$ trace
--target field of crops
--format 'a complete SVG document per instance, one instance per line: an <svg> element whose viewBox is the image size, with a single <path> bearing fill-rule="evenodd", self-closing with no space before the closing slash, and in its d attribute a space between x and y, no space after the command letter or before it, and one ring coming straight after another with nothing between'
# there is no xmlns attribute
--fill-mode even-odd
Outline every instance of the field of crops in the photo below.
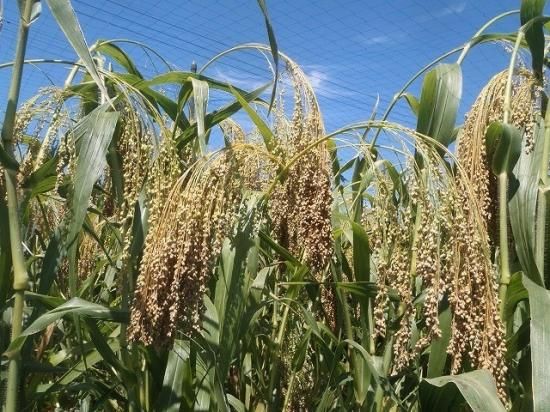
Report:
<svg viewBox="0 0 550 412"><path fill-rule="evenodd" d="M277 46L277 28L272 26L266 1L249 2L262 11L269 44L244 44L214 57L206 66L216 65L221 57L246 51L264 54L274 79L258 89L241 88L197 71L169 71L153 77L144 76L121 40L86 43L70 0L45 0L41 7L48 7L79 59L69 63L72 69L64 84L37 90L30 100L19 99L28 34L40 12L40 0L18 0L20 19L14 61L0 66L11 73L0 144L0 306L1 398L3 411L468 411L550 411L550 117L546 71L550 64L550 17L544 17L545 0L522 0L517 9L492 18L461 46L426 64L395 96L388 107L375 110L368 120L327 132L315 92L303 69ZM508 44L510 66L499 68L480 93L461 125L458 114L464 82L461 65L476 46L497 47ZM407 106L416 120L414 129L390 121L396 104ZM504 19L517 21L514 33L494 33L493 26ZM228 103L214 108L209 92L225 93ZM408 90L412 84L422 85L417 97ZM238 122L246 114L249 128Z"/></svg>

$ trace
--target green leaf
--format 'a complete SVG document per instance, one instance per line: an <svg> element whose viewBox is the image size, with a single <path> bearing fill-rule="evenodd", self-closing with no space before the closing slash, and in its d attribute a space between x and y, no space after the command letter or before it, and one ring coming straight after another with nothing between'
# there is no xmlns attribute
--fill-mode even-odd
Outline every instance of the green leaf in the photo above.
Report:
<svg viewBox="0 0 550 412"><path fill-rule="evenodd" d="M536 77L542 81L544 57L545 41L543 26L543 22L541 21L533 24L525 31L525 38L529 46L531 54L533 71ZM529 21L534 18L543 16L546 0L522 0L521 4L520 15L521 25L525 25Z"/></svg>
<svg viewBox="0 0 550 412"><path fill-rule="evenodd" d="M50 191L54 188L57 176L56 169L58 160L57 157L53 157L40 166L37 170L33 171L23 182L22 185L26 190L31 190L33 196Z"/></svg>
<svg viewBox="0 0 550 412"><path fill-rule="evenodd" d="M93 186L102 173L105 167L107 150L117 123L119 115L117 112L106 112L108 105L104 104L79 121L71 133L77 151L76 168L73 179L73 189L69 201L71 216L67 232L66 245L72 244L81 228L86 215Z"/></svg>
<svg viewBox="0 0 550 412"><path fill-rule="evenodd" d="M337 390L335 389L333 390L326 390L324 391L315 411L318 412L325 412L332 411L337 394Z"/></svg>
<svg viewBox="0 0 550 412"><path fill-rule="evenodd" d="M511 174L516 164L520 157L522 144L521 133L518 129L511 125L496 121L490 124L486 132L486 142L487 156L488 160L491 164L491 168L493 173L498 176L502 173Z"/></svg>
<svg viewBox="0 0 550 412"><path fill-rule="evenodd" d="M375 282L335 282L335 287L348 292L359 297L372 298L376 297L377 292L378 288Z"/></svg>
<svg viewBox="0 0 550 412"><path fill-rule="evenodd" d="M100 89L104 96L108 96L107 90L91 55L80 26L78 20L69 0L46 0L50 8L53 15L67 39L74 49L82 61L88 72Z"/></svg>
<svg viewBox="0 0 550 412"><path fill-rule="evenodd" d="M190 350L189 343L185 341L177 339L169 353L164 377L162 386L162 390L159 395L155 410L161 411L176 412L180 411L182 403L185 397L187 388L192 387L192 381L190 359ZM186 404L193 399L186 399Z"/></svg>
<svg viewBox="0 0 550 412"><path fill-rule="evenodd" d="M543 119L539 117L534 131L535 145L534 150L527 154L525 150L521 150L520 156L514 169L514 174L520 183L517 189L509 202L510 225L513 233L515 249L525 275L539 285L543 285L543 279L537 265L535 255L535 229L539 176L539 167L543 150L545 129Z"/></svg>
<svg viewBox="0 0 550 412"><path fill-rule="evenodd" d="M307 352L308 347L311 336L311 329L308 329L298 344L295 351L293 355L292 364L292 371L296 372L301 370L306 358Z"/></svg>
<svg viewBox="0 0 550 412"><path fill-rule="evenodd" d="M418 116L420 107L420 103L418 99L415 96L410 93L404 93L400 96L406 100L413 113L417 116Z"/></svg>
<svg viewBox="0 0 550 412"><path fill-rule="evenodd" d="M38 19L40 15L42 10L42 6L40 0L29 0L33 2L32 3L30 16L29 25L33 23ZM19 8L21 14L23 14L23 11L25 3L23 0L18 0L18 4ZM0 4L0 12L2 12L1 2Z"/></svg>
<svg viewBox="0 0 550 412"><path fill-rule="evenodd" d="M61 242L59 233L56 231L51 237L46 250L39 277L38 293L43 294L47 294L49 291L55 279L57 269L61 259Z"/></svg>
<svg viewBox="0 0 550 412"><path fill-rule="evenodd" d="M252 285L257 273L258 257L258 241L252 238L252 216L257 199L256 197L248 199L246 210L239 219L237 235L232 240L226 239L222 247L220 267L218 271L219 275L216 285L214 302L219 317L220 343L217 370L220 376L226 376L229 371L229 367L234 356L238 351L239 344L248 331L249 327L250 316L246 315L246 306L249 300ZM256 308L252 307L248 312L255 312Z"/></svg>
<svg viewBox="0 0 550 412"><path fill-rule="evenodd" d="M273 152L275 148L276 144L276 140L274 135L270 127L263 121L255 110L251 107L243 96L235 89L231 86L229 86L232 93L245 110L255 125L262 136L265 145L269 152Z"/></svg>
<svg viewBox="0 0 550 412"><path fill-rule="evenodd" d="M424 379L420 385L420 402L423 410L430 411L442 411L453 410L459 406L463 398L474 412L505 412L505 409L498 397L494 380L490 372L483 370L475 370L475 371L464 373L459 375L445 376L429 379Z"/></svg>
<svg viewBox="0 0 550 412"><path fill-rule="evenodd" d="M370 281L370 247L367 233L361 225L352 221L351 224L353 235L353 267L356 280L360 282L366 282Z"/></svg>
<svg viewBox="0 0 550 412"><path fill-rule="evenodd" d="M381 384L381 379L384 375L382 371L379 368L373 357L359 344L349 339L343 341L351 346L353 350L354 349L362 356L367 366L370 371L372 376L376 383ZM368 388L368 382L366 386Z"/></svg>
<svg viewBox="0 0 550 412"><path fill-rule="evenodd" d="M301 266L300 261L290 253L287 249L282 246L272 238L264 231L260 230L259 235L262 241L264 242L285 260L289 262L295 266Z"/></svg>
<svg viewBox="0 0 550 412"><path fill-rule="evenodd" d="M271 52L274 64L274 71L275 69L273 86L270 103L269 110L273 107L273 103L275 102L276 92L279 74L279 56L278 47L272 24L269 17L267 8L265 0L257 0L259 6L263 15L268 35L268 38L270 45Z"/></svg>
<svg viewBox="0 0 550 412"><path fill-rule="evenodd" d="M362 183L363 181L362 176L366 175L365 170L367 166L367 163L364 157L359 156L355 158L353 172L351 180L351 186L353 198L352 209L352 217L355 222L359 223L362 216L363 210L363 194L366 187Z"/></svg>
<svg viewBox="0 0 550 412"><path fill-rule="evenodd" d="M524 286L523 287L522 278L523 277L521 272L517 272L512 275L511 279L506 292L506 297L503 316L503 321L506 323L511 319L514 314L517 304L522 301L528 299L528 293Z"/></svg>
<svg viewBox="0 0 550 412"><path fill-rule="evenodd" d="M19 164L11 155L7 153L2 144L0 144L0 163L4 168L12 170L17 170L19 166Z"/></svg>
<svg viewBox="0 0 550 412"><path fill-rule="evenodd" d="M246 412L246 408L243 402L238 399L232 395L231 394L227 394L227 400L230 406L237 412Z"/></svg>
<svg viewBox="0 0 550 412"><path fill-rule="evenodd" d="M112 58L128 71L128 73L132 74L141 78L143 78L142 74L141 74L131 58L118 46L112 43L106 42L99 40L96 48L95 49L96 51L104 53Z"/></svg>
<svg viewBox="0 0 550 412"><path fill-rule="evenodd" d="M213 393L214 370L211 366L210 368L204 358L203 353L196 353L196 370L195 374L196 378L196 393L194 407L193 411L200 412L206 412L210 411L211 401Z"/></svg>
<svg viewBox="0 0 550 412"><path fill-rule="evenodd" d="M530 335L530 326L529 322L524 322L511 337L508 338L506 344L506 360L513 362L519 352L523 350L528 347L529 343Z"/></svg>
<svg viewBox="0 0 550 412"><path fill-rule="evenodd" d="M161 74L149 80L146 80L141 83L147 86L155 86L169 84L178 84L182 85L189 82L193 79L204 81L209 84L209 88L224 91L230 93L232 87L237 90L241 94L246 94L246 91L214 78L192 72L178 71L173 71ZM125 77L131 80L130 76L119 75Z"/></svg>
<svg viewBox="0 0 550 412"><path fill-rule="evenodd" d="M68 391L68 385L79 378L88 371L88 369L102 361L103 359L99 352L94 349L90 353L86 354L84 358L74 365L73 365L69 371L62 376L59 380L54 383L44 385L37 391L46 394L57 390L62 391ZM116 351L120 350L118 339L110 339L109 345L112 351Z"/></svg>
<svg viewBox="0 0 550 412"><path fill-rule="evenodd" d="M125 385L136 385L136 376L124 366L110 346L107 340L98 327L96 321L88 318L86 320L87 329L90 335L91 340L93 343L95 348L100 353L102 357L113 369L115 371L120 374Z"/></svg>
<svg viewBox="0 0 550 412"><path fill-rule="evenodd" d="M423 84L418 109L418 118L416 131L420 133L431 137L443 145L448 146L452 139L455 125L458 108L460 102L462 90L462 78L461 69L458 64L441 64L426 74Z"/></svg>
<svg viewBox="0 0 550 412"><path fill-rule="evenodd" d="M203 316L203 320L204 336L209 345L215 350L217 350L220 342L219 338L220 334L220 327L219 316L215 305L207 295L204 295L204 299L205 311Z"/></svg>
<svg viewBox="0 0 550 412"><path fill-rule="evenodd" d="M37 303L45 306L46 308L51 309L58 307L66 302L63 298L31 292L28 290L25 294L25 299L30 302Z"/></svg>
<svg viewBox="0 0 550 412"><path fill-rule="evenodd" d="M209 86L207 82L202 80L198 80L194 78L191 78L193 89L194 119L197 126L197 133L199 153L203 154L206 152L205 123L205 119L209 94Z"/></svg>
<svg viewBox="0 0 550 412"><path fill-rule="evenodd" d="M351 168L354 164L355 158L349 160L342 166L340 166L340 161L338 157L339 153L336 144L333 139L326 140L326 146L331 158L332 172L334 181L334 185L339 191L343 191L343 184L344 180L342 175Z"/></svg>
<svg viewBox="0 0 550 412"><path fill-rule="evenodd" d="M532 368L533 402L534 406L534 412L541 412L550 410L550 379L548 379L548 372L550 369L550 323L549 319L550 309L550 291L538 285L524 275L523 283L529 294L529 302L531 318L530 337Z"/></svg>
<svg viewBox="0 0 550 412"><path fill-rule="evenodd" d="M207 114L205 118L205 129L208 130L221 122L240 110L242 106L238 100L219 109ZM181 148L197 135L197 127L196 124L186 128L177 138L178 147ZM268 85L266 85L244 95L245 100L248 102L255 100L264 92ZM177 104L175 103L177 110ZM176 114L174 114L175 119Z"/></svg>
<svg viewBox="0 0 550 412"><path fill-rule="evenodd" d="M4 355L10 357L14 356L20 349L28 337L43 330L49 325L67 315L81 316L96 319L117 322L128 323L128 312L106 307L78 298L73 298L61 305L49 311L41 316L25 329L18 338L11 343Z"/></svg>
<svg viewBox="0 0 550 412"><path fill-rule="evenodd" d="M447 349L451 334L451 323L452 319L450 307L448 307L439 314L439 321L441 332L442 332L441 337L437 338L431 343L428 363L427 378L433 378L441 376L444 372L447 358Z"/></svg>

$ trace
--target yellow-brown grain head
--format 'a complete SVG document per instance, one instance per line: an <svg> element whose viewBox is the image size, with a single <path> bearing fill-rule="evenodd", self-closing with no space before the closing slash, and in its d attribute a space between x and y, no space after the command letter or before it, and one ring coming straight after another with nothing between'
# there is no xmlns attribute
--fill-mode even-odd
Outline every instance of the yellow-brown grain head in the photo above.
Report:
<svg viewBox="0 0 550 412"><path fill-rule="evenodd" d="M241 182L235 178L234 165L229 152L221 152L201 161L175 182L167 197L162 197L165 206L156 205L156 215L150 219L150 228L146 238L144 254L137 283L129 330L129 338L148 345L163 346L171 344L177 329L186 334L199 330L203 306L202 299L216 259L220 252L223 240L228 235L235 221L242 194Z"/></svg>

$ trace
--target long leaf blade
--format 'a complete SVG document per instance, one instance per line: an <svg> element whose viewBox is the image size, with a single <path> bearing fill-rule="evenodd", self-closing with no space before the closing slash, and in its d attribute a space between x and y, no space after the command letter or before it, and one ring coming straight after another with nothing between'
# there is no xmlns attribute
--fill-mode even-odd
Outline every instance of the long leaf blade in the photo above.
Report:
<svg viewBox="0 0 550 412"><path fill-rule="evenodd" d="M524 276L523 283L529 294L529 299L531 318L530 338L532 366L532 374L533 396L534 411L539 412L548 411L550 407L550 379L548 379L548 372L550 369L550 324L548 315L550 312L550 292Z"/></svg>
<svg viewBox="0 0 550 412"><path fill-rule="evenodd" d="M452 141L458 108L462 92L462 75L460 66L457 64L440 64L426 75L423 84L418 109L417 132L429 136L433 138L446 147Z"/></svg>
<svg viewBox="0 0 550 412"><path fill-rule="evenodd" d="M107 151L118 120L119 114L115 112L106 112L107 106L103 105L99 107L80 121L75 127L72 134L77 150L76 168L73 181L73 192L69 201L71 212L71 218L67 232L66 244L70 245L75 239L83 224L89 204L89 201L93 186L105 168Z"/></svg>
<svg viewBox="0 0 550 412"><path fill-rule="evenodd" d="M455 391L458 390L463 398L474 412L505 412L505 409L498 397L495 383L490 373L485 370L478 370L457 375L446 376L430 379L426 379L421 383L420 390L420 399L423 410L431 410L435 411L444 410L450 410L458 405L459 400Z"/></svg>
<svg viewBox="0 0 550 412"><path fill-rule="evenodd" d="M76 15L71 5L70 0L46 0L54 17L70 43L93 79L101 90L104 96L108 96L107 90L103 81L98 71L95 63L91 55Z"/></svg>

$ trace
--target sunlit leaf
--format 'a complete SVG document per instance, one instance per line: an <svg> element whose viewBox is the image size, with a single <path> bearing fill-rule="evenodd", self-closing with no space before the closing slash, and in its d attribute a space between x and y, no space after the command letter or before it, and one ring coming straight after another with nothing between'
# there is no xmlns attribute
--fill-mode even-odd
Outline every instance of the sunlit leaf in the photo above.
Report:
<svg viewBox="0 0 550 412"><path fill-rule="evenodd" d="M423 85L418 107L418 118L416 130L420 133L429 136L433 138L446 147L451 141L453 136L457 114L462 92L462 78L461 69L458 64L440 64L434 69L427 73L424 79Z"/></svg>
<svg viewBox="0 0 550 412"><path fill-rule="evenodd" d="M535 412L540 412L547 411L550 406L550 380L546 378L550 369L550 324L549 320L550 306L550 292L524 276L523 283L529 294L529 302L531 318L530 337L532 368L533 402Z"/></svg>
<svg viewBox="0 0 550 412"><path fill-rule="evenodd" d="M495 383L490 373L485 370L478 370L457 375L447 376L422 380L420 387L420 401L422 406L422 410L439 411L453 410L458 409L463 399L474 412L505 412L505 409L498 397Z"/></svg>

